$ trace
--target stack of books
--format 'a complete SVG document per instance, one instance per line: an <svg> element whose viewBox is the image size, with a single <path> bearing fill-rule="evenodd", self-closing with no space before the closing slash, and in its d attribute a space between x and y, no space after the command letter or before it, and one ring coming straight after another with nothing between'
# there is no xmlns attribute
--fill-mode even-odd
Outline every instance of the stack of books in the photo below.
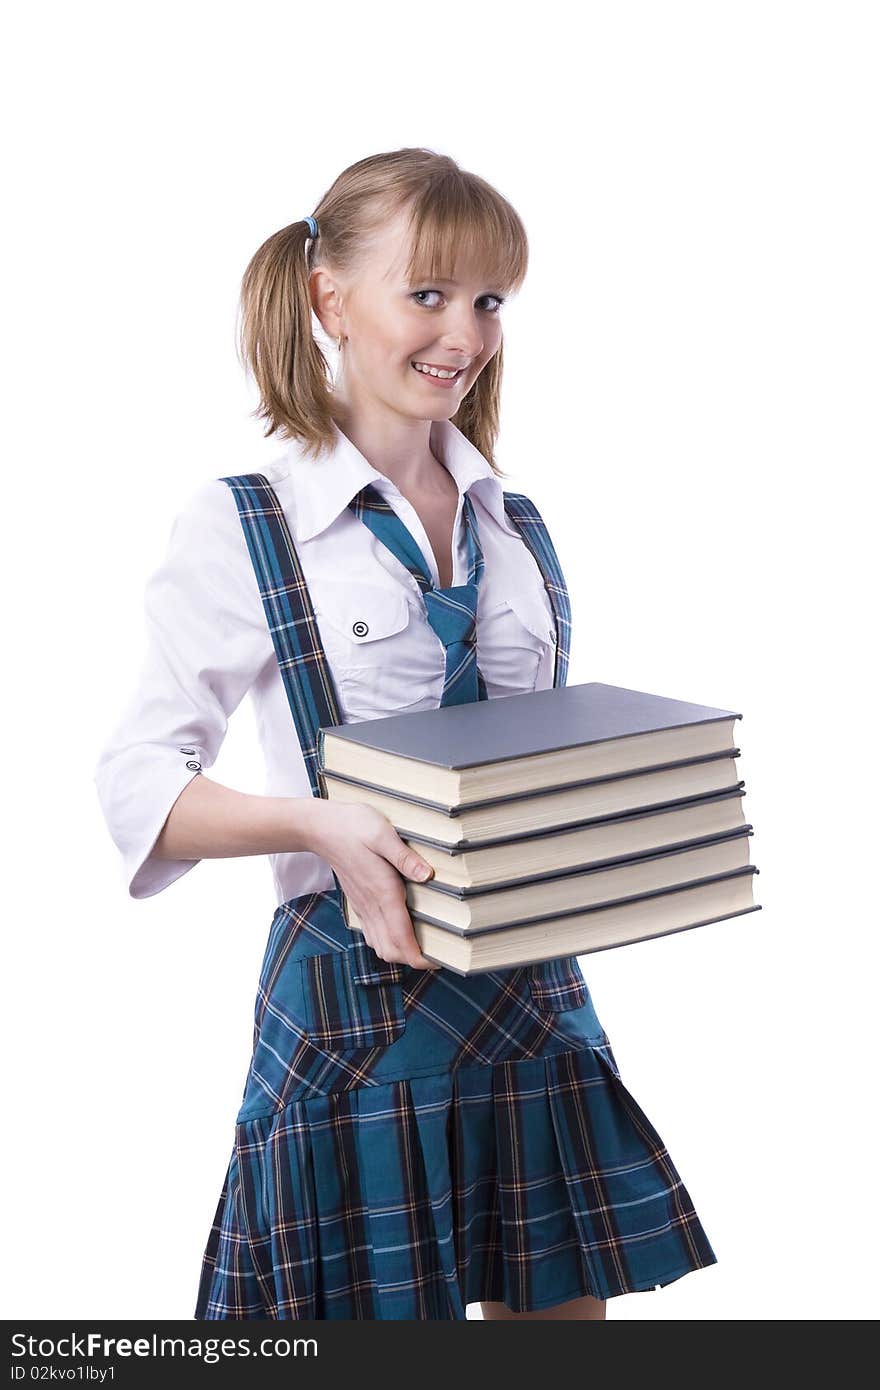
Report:
<svg viewBox="0 0 880 1390"><path fill-rule="evenodd" d="M748 844L753 827L746 822L734 743L735 712L592 682L322 728L318 737L319 778L323 798L375 806L434 869L434 877L422 884L405 879L407 904L423 955L463 975L607 949L756 911ZM350 929L363 929L345 894L342 906Z"/></svg>

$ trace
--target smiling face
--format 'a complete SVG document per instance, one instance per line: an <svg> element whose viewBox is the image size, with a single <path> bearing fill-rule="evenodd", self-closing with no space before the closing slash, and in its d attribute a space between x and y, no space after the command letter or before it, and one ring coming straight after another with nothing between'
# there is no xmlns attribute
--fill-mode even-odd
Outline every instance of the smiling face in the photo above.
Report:
<svg viewBox="0 0 880 1390"><path fill-rule="evenodd" d="M379 404L411 419L447 419L456 414L462 400L501 344L502 330L499 314L506 287L486 282L482 274L466 267L443 267L455 273L455 278L409 280L406 271L411 249L411 235L405 210L386 223L361 259L355 276L341 277L318 265L310 274L313 305L326 331L335 339L342 335L344 342L334 394L347 409L375 409ZM458 374L452 379L439 378L416 368L415 362Z"/></svg>

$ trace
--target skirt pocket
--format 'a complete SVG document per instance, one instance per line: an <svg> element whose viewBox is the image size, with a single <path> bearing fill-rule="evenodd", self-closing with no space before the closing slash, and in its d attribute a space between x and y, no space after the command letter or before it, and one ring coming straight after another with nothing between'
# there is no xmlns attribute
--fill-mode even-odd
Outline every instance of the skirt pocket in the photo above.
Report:
<svg viewBox="0 0 880 1390"><path fill-rule="evenodd" d="M300 959L303 1021L309 1040L318 1046L329 1049L371 1048L391 1044L403 1034L406 1024L402 981L404 967L395 963L382 961L365 942L352 942L349 946Z"/></svg>
<svg viewBox="0 0 880 1390"><path fill-rule="evenodd" d="M527 967L529 984L533 1002L544 1012L566 1011L583 1007L589 997L588 989L576 957L572 956L538 963Z"/></svg>

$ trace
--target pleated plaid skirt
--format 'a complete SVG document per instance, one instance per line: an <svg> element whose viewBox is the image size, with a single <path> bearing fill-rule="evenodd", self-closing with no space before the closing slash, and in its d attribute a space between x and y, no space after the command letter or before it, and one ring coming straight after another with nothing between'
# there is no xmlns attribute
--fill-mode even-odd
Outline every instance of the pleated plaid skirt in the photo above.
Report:
<svg viewBox="0 0 880 1390"><path fill-rule="evenodd" d="M589 1293L598 1299L658 1287L717 1260L660 1135L626 1088L577 962L560 960L549 992L546 973L527 966L468 977L386 963L378 979L373 952L345 925L338 890L295 898L275 911L257 998L253 1053L232 1153L203 1260L196 1319L462 1319L472 1301L501 1301L515 1311L542 1309Z"/></svg>
<svg viewBox="0 0 880 1390"><path fill-rule="evenodd" d="M601 1299L661 1286L717 1260L661 1137L626 1088L575 957L467 976L383 961L343 917L340 886L280 903L272 920L256 998L253 1047L231 1155L203 1259L195 1315L199 1319L463 1319L468 1303L499 1300L515 1311L542 1309L587 1294ZM313 792L320 796L317 749L323 728L342 721L303 571L278 498L262 474L225 478L235 496ZM558 625L555 685L566 679L570 622L567 589L549 535L535 506L521 494L504 493L505 508L542 571Z"/></svg>

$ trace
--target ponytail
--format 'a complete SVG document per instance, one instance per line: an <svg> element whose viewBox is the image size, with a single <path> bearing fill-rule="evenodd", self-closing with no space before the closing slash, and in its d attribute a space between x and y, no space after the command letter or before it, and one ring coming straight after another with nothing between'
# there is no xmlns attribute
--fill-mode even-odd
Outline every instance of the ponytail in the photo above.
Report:
<svg viewBox="0 0 880 1390"><path fill-rule="evenodd" d="M333 436L328 397L333 384L329 364L312 331L312 307L309 292L307 246L311 235L308 223L303 219L277 231L260 246L248 265L242 280L239 358L250 369L260 393L260 403L253 415L268 422L264 438L274 434L302 440L313 455L332 445Z"/></svg>

